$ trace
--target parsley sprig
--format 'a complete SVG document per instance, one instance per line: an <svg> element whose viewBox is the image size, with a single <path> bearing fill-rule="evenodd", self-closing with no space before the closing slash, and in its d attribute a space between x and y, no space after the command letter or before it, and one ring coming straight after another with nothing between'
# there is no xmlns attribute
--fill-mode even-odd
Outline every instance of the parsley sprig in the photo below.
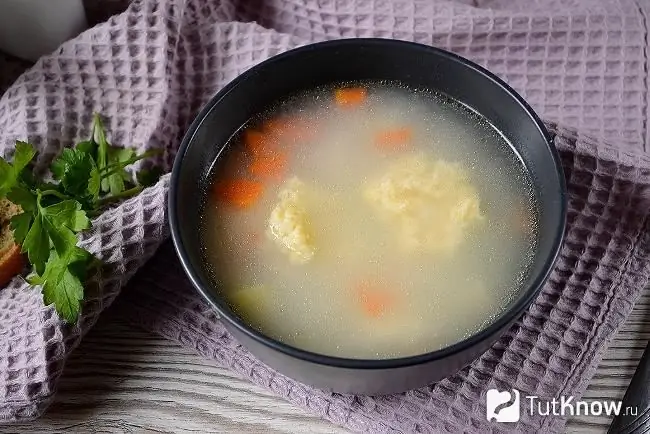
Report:
<svg viewBox="0 0 650 434"><path fill-rule="evenodd" d="M137 154L133 149L114 146L109 143L100 116L94 115L91 138L63 151L51 164L50 169L54 182L47 182L36 177L30 167L36 153L34 147L27 142L17 141L12 163L0 158L0 198L6 198L22 208L23 212L10 219L15 241L20 244L32 267L32 273L26 278L30 284L41 286L46 306L53 303L60 316L69 322L76 322L84 295L83 283L88 273L99 261L91 253L77 245L77 234L91 227L90 218L99 214L106 205L136 195L147 186L155 183L162 172L157 168L139 171L135 177L125 169L136 162L153 155L155 150Z"/></svg>

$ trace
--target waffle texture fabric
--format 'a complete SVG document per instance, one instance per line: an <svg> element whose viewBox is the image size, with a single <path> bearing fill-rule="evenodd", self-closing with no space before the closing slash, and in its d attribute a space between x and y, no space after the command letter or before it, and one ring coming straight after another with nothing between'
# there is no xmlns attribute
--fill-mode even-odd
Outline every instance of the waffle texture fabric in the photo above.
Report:
<svg viewBox="0 0 650 434"><path fill-rule="evenodd" d="M79 242L110 265L91 279L79 324L63 325L52 307L43 306L41 293L18 277L0 292L0 422L25 421L41 415L53 398L67 357L104 310L121 293L116 307L131 321L177 341L313 413L358 432L448 432L562 431L565 418L523 414L517 424L499 424L486 421L485 395L488 388L515 389L542 399L562 395L581 396L606 344L629 313L650 276L650 160L643 151L648 141L648 3L640 0L355 0L136 0L127 9L81 34L32 66L0 98L0 153L10 157L16 139L31 141L40 149L38 164L44 167L63 147L88 136L92 112L103 113L113 143L163 149L159 163L170 169L183 133L202 105L231 79L262 60L293 47L320 40L355 37L377 37L409 40L448 49L489 68L520 92L546 121L561 156L569 191L567 237L560 258L542 292L522 318L487 353L455 375L423 389L382 397L338 395L315 390L276 373L256 360L227 333L213 311L190 287L169 244L166 210L169 177L97 218ZM99 11L103 0L86 0ZM109 0L112 9L120 2Z"/></svg>

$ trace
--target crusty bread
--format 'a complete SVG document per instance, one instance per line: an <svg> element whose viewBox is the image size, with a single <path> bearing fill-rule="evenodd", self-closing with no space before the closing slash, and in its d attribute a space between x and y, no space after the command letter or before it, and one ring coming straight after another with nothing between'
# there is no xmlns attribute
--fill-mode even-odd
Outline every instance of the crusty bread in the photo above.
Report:
<svg viewBox="0 0 650 434"><path fill-rule="evenodd" d="M22 212L21 208L6 199L0 199L0 287L7 285L11 279L22 271L26 265L25 257L21 252L20 246L16 244L13 236L13 232L10 226L10 220L13 216Z"/></svg>

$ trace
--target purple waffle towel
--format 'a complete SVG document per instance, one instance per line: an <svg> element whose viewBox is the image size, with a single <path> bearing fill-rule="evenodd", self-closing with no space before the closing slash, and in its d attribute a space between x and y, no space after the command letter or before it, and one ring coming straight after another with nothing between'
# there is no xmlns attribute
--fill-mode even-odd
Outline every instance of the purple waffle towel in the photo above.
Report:
<svg viewBox="0 0 650 434"><path fill-rule="evenodd" d="M546 120L561 154L569 189L567 240L558 263L544 289L527 313L484 355L456 375L422 389L385 397L347 396L317 391L275 373L260 363L226 333L215 314L189 286L168 243L165 211L168 176L140 195L99 216L80 242L112 265L90 283L81 321L75 326L63 326L52 307L43 307L41 293L18 278L0 292L0 421L22 421L40 415L52 399L67 356L131 277L136 275L119 299L120 307L130 320L190 347L307 410L358 432L442 432L561 431L564 418L523 415L518 424L500 424L486 421L485 397L487 388L519 389L523 395L546 397L582 394L607 342L631 309L650 276L650 234L647 220L650 201L650 160L641 152L648 141L648 3L640 0L394 0L221 0L145 0L133 2L125 12L85 32L33 66L0 98L0 145L3 155L10 155L16 138L33 142L42 152L38 162L42 166L64 146L88 136L93 111L103 113L113 142L165 149L160 162L169 169L183 133L198 110L215 92L247 68L272 55L309 42L344 37L380 37L410 40L448 49L486 66L516 88Z"/></svg>

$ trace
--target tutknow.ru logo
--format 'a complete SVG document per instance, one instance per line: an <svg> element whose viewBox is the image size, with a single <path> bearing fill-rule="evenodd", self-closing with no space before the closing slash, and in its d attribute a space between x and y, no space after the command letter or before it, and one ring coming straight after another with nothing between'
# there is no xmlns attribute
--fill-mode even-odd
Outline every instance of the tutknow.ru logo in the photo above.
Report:
<svg viewBox="0 0 650 434"><path fill-rule="evenodd" d="M634 407L622 407L622 401L582 401L576 400L572 397L566 397L554 398L547 400L534 395L529 395L522 398L519 391L515 389L502 392L496 389L489 389L486 396L486 416L488 421L507 422L519 422L522 410L530 415L553 416L571 416L586 415L597 416L605 414L610 416L625 415L636 416L638 408Z"/></svg>

